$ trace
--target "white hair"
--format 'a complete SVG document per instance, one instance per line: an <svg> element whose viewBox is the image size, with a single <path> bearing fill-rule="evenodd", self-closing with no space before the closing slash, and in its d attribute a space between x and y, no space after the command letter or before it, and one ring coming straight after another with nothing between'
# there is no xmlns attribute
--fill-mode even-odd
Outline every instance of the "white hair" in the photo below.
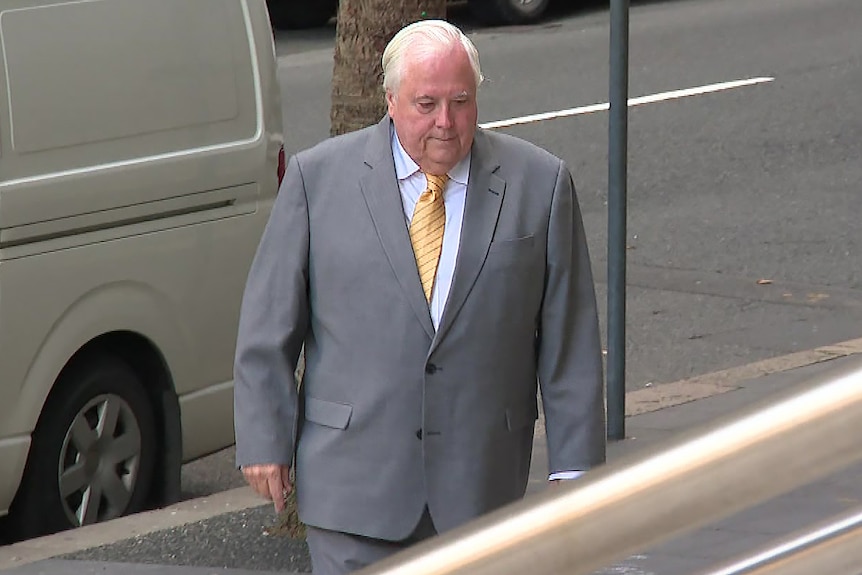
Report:
<svg viewBox="0 0 862 575"><path fill-rule="evenodd" d="M478 51L470 39L458 28L443 20L420 20L401 29L390 41L383 52L382 63L384 76L383 85L386 92L395 93L400 85L405 57L408 51L413 55L424 56L433 54L460 44L466 52L475 76L477 90L483 79L480 67Z"/></svg>

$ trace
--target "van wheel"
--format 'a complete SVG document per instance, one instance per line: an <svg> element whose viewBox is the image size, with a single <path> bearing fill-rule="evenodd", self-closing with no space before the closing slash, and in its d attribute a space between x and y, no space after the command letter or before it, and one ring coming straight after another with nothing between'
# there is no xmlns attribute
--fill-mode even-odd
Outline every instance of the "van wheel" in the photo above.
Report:
<svg viewBox="0 0 862 575"><path fill-rule="evenodd" d="M115 358L108 357L75 365L58 383L57 391L46 403L33 436L23 483L9 513L17 536L32 537L114 518L143 509L151 486L154 469L156 436L152 407L137 375L127 364Z"/></svg>
<svg viewBox="0 0 862 575"><path fill-rule="evenodd" d="M472 13L479 19L489 24L524 24L536 21L543 15L548 7L550 0L469 0L469 7Z"/></svg>
<svg viewBox="0 0 862 575"><path fill-rule="evenodd" d="M299 29L314 28L324 26L337 12L337 0L316 0L312 1L302 0L266 0L272 25L278 29Z"/></svg>

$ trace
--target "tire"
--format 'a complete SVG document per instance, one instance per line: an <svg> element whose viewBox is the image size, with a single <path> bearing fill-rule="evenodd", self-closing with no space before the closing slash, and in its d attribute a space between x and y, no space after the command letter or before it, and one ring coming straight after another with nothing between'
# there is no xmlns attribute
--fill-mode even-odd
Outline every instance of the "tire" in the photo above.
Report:
<svg viewBox="0 0 862 575"><path fill-rule="evenodd" d="M266 0L272 25L278 29L304 29L324 26L337 12L337 0Z"/></svg>
<svg viewBox="0 0 862 575"><path fill-rule="evenodd" d="M537 21L547 10L550 0L469 0L469 6L472 13L479 19L488 24L525 24Z"/></svg>
<svg viewBox="0 0 862 575"><path fill-rule="evenodd" d="M45 405L34 433L23 480L9 513L13 532L17 538L29 538L106 520L142 510L147 502L152 483L156 451L156 433L152 407L137 375L126 363L111 357L100 357L94 361L77 363L64 373Z"/></svg>

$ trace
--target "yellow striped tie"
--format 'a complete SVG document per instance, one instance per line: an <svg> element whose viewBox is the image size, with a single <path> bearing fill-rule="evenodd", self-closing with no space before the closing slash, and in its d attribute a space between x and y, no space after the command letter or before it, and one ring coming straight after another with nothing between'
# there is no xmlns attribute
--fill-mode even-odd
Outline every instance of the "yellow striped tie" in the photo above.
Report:
<svg viewBox="0 0 862 575"><path fill-rule="evenodd" d="M435 277L441 252L445 222L445 211L443 193L448 179L448 175L439 175L425 174L427 181L426 191L421 194L416 204L411 222L409 231L419 274L425 295L426 300L430 302Z"/></svg>

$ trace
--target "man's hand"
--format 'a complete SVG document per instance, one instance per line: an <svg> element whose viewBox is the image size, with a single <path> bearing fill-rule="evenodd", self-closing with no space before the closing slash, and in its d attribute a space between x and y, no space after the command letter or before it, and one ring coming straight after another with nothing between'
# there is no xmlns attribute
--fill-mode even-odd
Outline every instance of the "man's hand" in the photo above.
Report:
<svg viewBox="0 0 862 575"><path fill-rule="evenodd" d="M254 491L266 499L273 501L276 512L284 511L287 496L293 489L289 477L290 467L286 465L272 464L256 464L242 467L242 472L247 482Z"/></svg>

